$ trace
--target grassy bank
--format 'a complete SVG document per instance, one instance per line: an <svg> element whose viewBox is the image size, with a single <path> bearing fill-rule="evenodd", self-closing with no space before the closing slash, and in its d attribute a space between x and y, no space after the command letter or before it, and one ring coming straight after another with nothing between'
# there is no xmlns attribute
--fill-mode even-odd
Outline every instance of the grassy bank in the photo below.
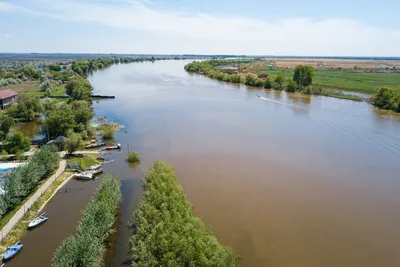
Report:
<svg viewBox="0 0 400 267"><path fill-rule="evenodd" d="M237 266L239 261L238 257L231 248L221 245L211 232L210 227L206 226L199 218L194 215L193 208L186 198L182 188L179 184L175 173L172 167L161 161L157 161L152 169L145 175L144 182L144 194L137 210L134 215L135 232L130 241L131 245L132 258L134 267L149 266L204 266L227 267Z"/></svg>
<svg viewBox="0 0 400 267"><path fill-rule="evenodd" d="M348 70L316 70L313 83L313 87L328 89L340 90L352 92L357 92L367 94L373 94L378 88L385 87L389 87L396 93L400 93L400 73L359 72L355 72ZM282 74L287 78L293 77L293 69L278 69L268 70L266 66L265 68L255 69L255 74L268 74L272 79L281 74Z"/></svg>
<svg viewBox="0 0 400 267"><path fill-rule="evenodd" d="M35 218L39 215L41 211L39 210L42 205L48 201L57 189L66 179L72 175L72 173L64 172L49 188L35 203L27 213L23 217L5 239L1 242L2 247L6 248L11 245L16 243L23 235L27 230L28 225L31 220ZM4 253L4 250L0 248L0 253Z"/></svg>

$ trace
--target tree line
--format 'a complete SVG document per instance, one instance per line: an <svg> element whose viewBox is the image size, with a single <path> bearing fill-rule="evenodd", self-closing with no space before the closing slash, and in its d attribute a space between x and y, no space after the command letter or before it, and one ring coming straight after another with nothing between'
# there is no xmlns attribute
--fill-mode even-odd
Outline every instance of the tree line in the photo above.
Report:
<svg viewBox="0 0 400 267"><path fill-rule="evenodd" d="M239 258L230 247L226 247L220 244L217 239L213 236L209 227L203 224L201 220L194 215L192 206L187 200L182 188L179 184L175 173L172 167L161 161L156 161L152 169L145 174L144 183L144 194L137 209L134 214L135 231L130 241L132 257L132 266L136 267L151 266L217 266L226 267L238 265Z"/></svg>
<svg viewBox="0 0 400 267"><path fill-rule="evenodd" d="M76 235L66 238L57 249L52 260L52 267L78 266L93 267L102 266L102 256L106 248L106 241L112 231L112 227L115 222L118 210L122 199L121 194L120 183L114 174L106 174L95 191L89 203L83 212L83 215L77 227L77 231Z"/></svg>
<svg viewBox="0 0 400 267"><path fill-rule="evenodd" d="M208 60L200 62L195 61L186 65L185 70L205 75L208 77L222 81L236 83L241 83L246 85L269 89L283 89L290 92L300 91L304 93L317 94L321 90L314 89L311 87L315 73L313 66L302 65L296 66L293 77L288 79L286 87L284 87L286 78L282 75L277 75L274 79L268 78L265 79L256 77L253 74L249 74L243 78L237 74L231 74L223 72L218 66L221 66L238 63L250 63L255 61L251 59L233 59L229 60Z"/></svg>
<svg viewBox="0 0 400 267"><path fill-rule="evenodd" d="M0 196L0 217L3 217L5 213L13 209L25 199L38 185L41 180L48 177L59 165L60 159L57 147L48 145L41 148L29 159L28 163L14 169L7 175L3 184L3 188L6 194Z"/></svg>

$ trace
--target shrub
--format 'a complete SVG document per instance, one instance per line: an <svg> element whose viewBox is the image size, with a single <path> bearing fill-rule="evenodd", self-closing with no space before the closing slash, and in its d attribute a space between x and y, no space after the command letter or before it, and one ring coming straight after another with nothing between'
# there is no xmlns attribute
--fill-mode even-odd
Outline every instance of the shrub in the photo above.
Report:
<svg viewBox="0 0 400 267"><path fill-rule="evenodd" d="M273 88L272 87L272 82L270 78L267 78L264 82L264 88L269 89Z"/></svg>
<svg viewBox="0 0 400 267"><path fill-rule="evenodd" d="M30 139L29 138L24 136L22 132L18 131L11 135L7 136L4 142L4 148L7 152L11 154L15 154L18 152L22 152L26 149L30 147L31 143Z"/></svg>
<svg viewBox="0 0 400 267"><path fill-rule="evenodd" d="M137 152L130 152L128 153L128 157L127 159L129 163L137 162L140 161L141 155Z"/></svg>
<svg viewBox="0 0 400 267"><path fill-rule="evenodd" d="M288 92L295 92L297 86L296 82L292 79L290 79L287 85L286 90Z"/></svg>
<svg viewBox="0 0 400 267"><path fill-rule="evenodd" d="M158 160L154 165L153 169L146 173L144 180L144 194L138 208L134 214L135 224L135 231L130 241L132 256L132 267L151 266L207 266L224 267L237 266L239 260L231 248L222 246L212 234L210 229L203 224L194 214L192 206L187 200L181 187L178 182L176 175L172 167Z"/></svg>
<svg viewBox="0 0 400 267"><path fill-rule="evenodd" d="M376 93L373 97L373 104L378 107L380 108L387 109L391 109L392 107L392 101L393 93L391 89L385 88L379 88Z"/></svg>
<svg viewBox="0 0 400 267"><path fill-rule="evenodd" d="M52 266L56 267L73 266L78 266L93 267L102 266L100 261L106 246L106 240L112 231L112 227L115 222L117 213L121 200L120 182L116 178L114 174L107 174L102 180L97 188L85 210L77 228L77 235L66 238L57 249L52 260Z"/></svg>
<svg viewBox="0 0 400 267"><path fill-rule="evenodd" d="M112 140L114 136L115 131L114 126L106 124L108 125L104 125L103 128L101 135L104 141L105 140Z"/></svg>

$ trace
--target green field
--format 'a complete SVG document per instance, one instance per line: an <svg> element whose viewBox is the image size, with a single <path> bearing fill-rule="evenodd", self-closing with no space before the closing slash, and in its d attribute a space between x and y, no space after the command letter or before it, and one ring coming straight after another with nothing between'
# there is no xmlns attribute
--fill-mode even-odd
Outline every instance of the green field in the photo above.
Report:
<svg viewBox="0 0 400 267"><path fill-rule="evenodd" d="M10 89L20 94L27 94L37 96L44 96L45 92L40 91L39 85L39 81L32 80L28 80L16 85L9 85L4 87L0 87L0 90L5 89ZM51 91L51 95L54 96L62 96L66 94L65 84L56 84L52 83L54 84Z"/></svg>
<svg viewBox="0 0 400 267"><path fill-rule="evenodd" d="M386 87L391 88L396 93L400 93L400 73L376 73L378 72L371 73L363 72L365 73L352 72L341 70L316 70L314 80L313 87L320 87L324 89L333 89L371 94L375 92L377 88ZM272 78L282 73L287 78L293 77L293 70L289 69L285 69L283 70L258 70L257 73L262 73L267 74Z"/></svg>

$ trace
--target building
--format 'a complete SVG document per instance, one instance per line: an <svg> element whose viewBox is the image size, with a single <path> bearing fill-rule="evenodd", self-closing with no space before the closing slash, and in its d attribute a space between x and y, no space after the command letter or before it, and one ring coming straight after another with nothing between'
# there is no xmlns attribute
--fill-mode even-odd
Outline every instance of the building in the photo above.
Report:
<svg viewBox="0 0 400 267"><path fill-rule="evenodd" d="M69 139L68 138L63 136L59 136L53 140L50 141L46 144L52 144L57 146L61 151L64 150L64 146L65 142Z"/></svg>
<svg viewBox="0 0 400 267"><path fill-rule="evenodd" d="M258 78L268 78L268 74L258 74Z"/></svg>
<svg viewBox="0 0 400 267"><path fill-rule="evenodd" d="M2 110L5 109L17 101L18 95L17 93L11 90L7 89L3 90L0 90L0 107Z"/></svg>

